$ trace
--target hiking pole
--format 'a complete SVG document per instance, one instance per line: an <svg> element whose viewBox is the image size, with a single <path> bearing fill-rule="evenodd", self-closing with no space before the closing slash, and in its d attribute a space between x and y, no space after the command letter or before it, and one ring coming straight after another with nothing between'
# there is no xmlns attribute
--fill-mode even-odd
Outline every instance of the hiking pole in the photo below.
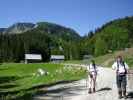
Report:
<svg viewBox="0 0 133 100"><path fill-rule="evenodd" d="M87 90L88 78L88 74L87 77L85 79L85 89ZM87 68L87 66L85 71L88 73Z"/></svg>
<svg viewBox="0 0 133 100"><path fill-rule="evenodd" d="M87 78L84 80L86 81L85 84L85 88L87 91L88 85L88 75Z"/></svg>
<svg viewBox="0 0 133 100"><path fill-rule="evenodd" d="M86 90L87 88L88 79L86 77Z"/></svg>

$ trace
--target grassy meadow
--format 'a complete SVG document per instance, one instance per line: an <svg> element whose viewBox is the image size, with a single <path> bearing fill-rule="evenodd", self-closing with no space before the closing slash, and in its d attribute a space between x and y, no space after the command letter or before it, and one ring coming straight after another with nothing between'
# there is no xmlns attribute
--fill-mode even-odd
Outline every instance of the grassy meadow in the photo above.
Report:
<svg viewBox="0 0 133 100"><path fill-rule="evenodd" d="M37 87L44 85L44 86L47 85L54 84L61 81L67 81L78 80L83 78L86 77L86 73L85 70L79 67L66 66L61 64L57 64L43 63L30 64L12 63L4 63L0 65L0 94L1 98L6 98L2 100L11 100L11 98L23 97L24 96L27 94L33 94L38 91L38 89ZM38 73L38 69L41 69L47 72L47 74L41 75ZM26 100L25 98L24 100ZM27 100L29 100L28 98Z"/></svg>

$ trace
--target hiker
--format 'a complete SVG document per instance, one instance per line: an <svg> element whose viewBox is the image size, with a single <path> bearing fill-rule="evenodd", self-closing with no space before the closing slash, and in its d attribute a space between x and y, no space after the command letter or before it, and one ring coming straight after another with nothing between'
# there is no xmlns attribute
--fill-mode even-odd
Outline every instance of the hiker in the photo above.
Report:
<svg viewBox="0 0 133 100"><path fill-rule="evenodd" d="M122 56L118 56L116 60L112 66L112 68L116 70L116 80L118 91L118 96L119 94L118 98L121 99L123 97L126 99L127 98L126 93L127 77L128 69L128 65L126 63L123 59Z"/></svg>
<svg viewBox="0 0 133 100"><path fill-rule="evenodd" d="M91 62L89 66L87 67L89 72L89 89L88 93L93 93L97 90L95 90L96 84L97 72L97 68L94 60L91 60Z"/></svg>

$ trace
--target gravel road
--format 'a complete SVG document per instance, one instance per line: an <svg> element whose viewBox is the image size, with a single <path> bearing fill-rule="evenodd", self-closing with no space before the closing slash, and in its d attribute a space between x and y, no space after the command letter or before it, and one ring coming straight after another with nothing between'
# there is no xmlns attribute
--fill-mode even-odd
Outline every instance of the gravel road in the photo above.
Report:
<svg viewBox="0 0 133 100"><path fill-rule="evenodd" d="M47 88L48 91L47 93L36 95L34 96L33 100L118 100L117 90L115 78L115 71L111 70L113 69L107 68L99 67L99 72L97 80L96 93L90 94L88 94L88 77L87 79L83 79L79 81L74 82L66 84L61 84L57 85ZM133 75L131 74L130 74L128 79L128 92L127 94L129 98L126 100L133 100L133 84L132 86L133 80ZM44 89L45 91L46 89L46 88ZM43 88L41 89L43 90ZM123 98L122 100L124 100Z"/></svg>

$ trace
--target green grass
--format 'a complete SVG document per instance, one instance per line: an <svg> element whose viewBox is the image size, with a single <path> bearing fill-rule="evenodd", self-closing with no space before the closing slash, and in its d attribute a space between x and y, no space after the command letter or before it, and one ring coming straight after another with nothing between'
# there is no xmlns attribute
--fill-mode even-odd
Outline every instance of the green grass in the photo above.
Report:
<svg viewBox="0 0 133 100"><path fill-rule="evenodd" d="M87 74L84 69L82 69L79 67L72 67L68 68L61 64L42 63L34 64L29 64L11 63L4 63L0 65L0 97L2 93L6 93L6 99L1 99L4 100L11 100L11 98L15 98L27 95L31 95L37 92L38 91L37 87L36 89L33 89L31 88L39 86L44 85L53 84L60 81L65 81L78 80L83 78L86 77ZM111 67L112 63L115 61L115 57L119 56L117 55L122 55L124 59L130 67L133 67L133 48L132 48L127 51L117 51L113 53L109 54L108 54L94 58L96 64L107 67ZM87 60L75 60L71 61L65 61L61 63L83 64L87 64L91 61ZM43 69L51 73L46 76L40 76L34 75L32 74L37 73L37 71L39 68ZM31 100L29 99L15 99L18 100ZM13 94L11 94L15 92L17 93Z"/></svg>
<svg viewBox="0 0 133 100"><path fill-rule="evenodd" d="M67 60L69 61L64 61L61 63L65 63L76 64L82 64L84 62L81 60Z"/></svg>
<svg viewBox="0 0 133 100"><path fill-rule="evenodd" d="M111 67L117 56L120 55L124 58L124 61L128 64L130 68L133 68L133 48L130 48L126 51L123 50L119 51L115 51L115 52L104 55L97 57L93 58L98 66L99 65L100 65L104 67ZM67 61L63 63L81 64L89 64L90 60L87 61L86 59L86 61L82 60L78 60L80 61L76 60L76 61Z"/></svg>
<svg viewBox="0 0 133 100"><path fill-rule="evenodd" d="M20 92L20 95L25 95L25 93L31 92L31 93L35 90L32 90L28 91L28 89L42 85L46 85L55 83L61 81L79 80L80 79L85 77L86 75L85 70L77 67L72 67L68 69L68 68L63 65L59 64L52 64L48 63L44 64L45 63L33 64L29 64L11 63L5 63L1 65L0 66L0 94L4 93L8 93L8 94L12 93L16 91L17 91L19 95ZM32 74L37 73L38 68L40 68L49 72L49 73L50 74L41 76L34 75ZM8 96L9 98L13 97L13 96ZM14 97L17 96L15 93L14 96Z"/></svg>
<svg viewBox="0 0 133 100"><path fill-rule="evenodd" d="M133 66L133 48L131 48L126 51L123 50L119 51L115 51L114 53L108 54L101 56L95 58L95 61L99 64L105 67L111 67L117 56L121 55L126 63L128 64L131 69Z"/></svg>

